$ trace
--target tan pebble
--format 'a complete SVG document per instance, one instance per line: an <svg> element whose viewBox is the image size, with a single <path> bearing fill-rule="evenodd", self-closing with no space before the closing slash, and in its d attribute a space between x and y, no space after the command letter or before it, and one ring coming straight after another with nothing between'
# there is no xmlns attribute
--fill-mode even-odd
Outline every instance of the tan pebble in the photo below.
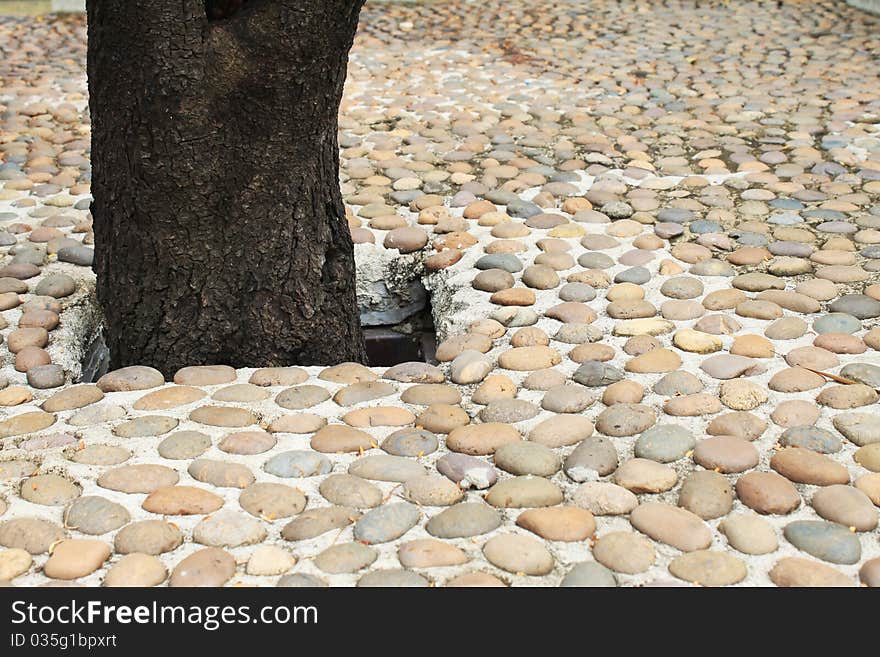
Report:
<svg viewBox="0 0 880 657"><path fill-rule="evenodd" d="M43 571L48 578L68 580L76 579L90 574L99 568L109 557L111 553L110 546L102 541L87 539L68 539L62 541L55 546L50 557L44 566Z"/></svg>
<svg viewBox="0 0 880 657"><path fill-rule="evenodd" d="M415 415L407 409L390 406L378 406L368 408L356 409L345 414L342 418L343 422L353 427L363 428L377 426L404 426L413 423L415 419Z"/></svg>
<svg viewBox="0 0 880 657"><path fill-rule="evenodd" d="M656 558L655 551L650 541L633 532L619 531L608 533L599 538L593 546L593 555L597 562L616 572L628 574L637 574L648 570L653 564Z"/></svg>
<svg viewBox="0 0 880 657"><path fill-rule="evenodd" d="M452 430L447 437L446 444L450 450L472 455L487 455L492 454L502 445L523 439L518 431L511 425L493 422L458 427Z"/></svg>
<svg viewBox="0 0 880 657"><path fill-rule="evenodd" d="M812 344L816 347L838 354L859 354L863 353L867 350L867 346L861 339L856 336L848 334L832 333L826 333L817 336Z"/></svg>
<svg viewBox="0 0 880 657"><path fill-rule="evenodd" d="M273 433L291 433L300 434L313 433L326 426L327 422L326 418L310 413L298 413L300 414L287 415L276 418L270 423L267 430Z"/></svg>
<svg viewBox="0 0 880 657"><path fill-rule="evenodd" d="M525 327L517 330L511 337L511 346L516 347L545 346L549 345L550 340L548 335L542 330L536 327Z"/></svg>
<svg viewBox="0 0 880 657"><path fill-rule="evenodd" d="M809 559L797 557L787 557L778 561L769 572L770 579L779 587L850 587L855 586L855 581L828 565Z"/></svg>
<svg viewBox="0 0 880 657"><path fill-rule="evenodd" d="M698 550L677 556L669 563L669 572L678 578L705 586L728 586L742 581L747 575L746 563L729 553L715 550Z"/></svg>
<svg viewBox="0 0 880 657"><path fill-rule="evenodd" d="M771 358L775 355L775 350L772 342L763 336L753 335L742 335L736 337L730 348L729 353L754 358Z"/></svg>
<svg viewBox="0 0 880 657"><path fill-rule="evenodd" d="M645 292L642 287L632 283L624 282L612 286L606 294L606 299L610 302L632 301L644 299Z"/></svg>
<svg viewBox="0 0 880 657"><path fill-rule="evenodd" d="M717 396L707 393L695 393L677 397L673 397L666 400L663 405L663 409L666 414L679 417L692 417L717 413L722 409L721 402Z"/></svg>
<svg viewBox="0 0 880 657"><path fill-rule="evenodd" d="M774 391L788 393L809 391L823 386L826 380L821 375L801 367L791 367L779 371L773 375L768 383L768 387Z"/></svg>
<svg viewBox="0 0 880 657"><path fill-rule="evenodd" d="M606 362L612 360L616 354L614 348L609 345L598 343L586 343L574 347L568 354L569 358L575 362L580 363L591 361Z"/></svg>
<svg viewBox="0 0 880 657"><path fill-rule="evenodd" d="M277 546L264 544L257 547L251 554L246 566L246 570L247 574L257 576L270 576L283 574L295 565L296 561L295 557L283 548Z"/></svg>
<svg viewBox="0 0 880 657"><path fill-rule="evenodd" d="M722 348L722 340L714 335L691 329L680 329L673 335L673 344L680 349L690 352L702 354L711 353L718 351Z"/></svg>
<svg viewBox="0 0 880 657"><path fill-rule="evenodd" d="M496 292L491 295L490 300L493 303L505 306L529 306L534 304L536 299L535 294L531 289L514 287Z"/></svg>
<svg viewBox="0 0 880 657"><path fill-rule="evenodd" d="M772 525L761 517L751 513L735 513L729 515L720 522L719 529L727 538L730 545L735 549L746 554L752 554L756 555L765 554L775 551L778 547L778 540Z"/></svg>
<svg viewBox="0 0 880 657"><path fill-rule="evenodd" d="M539 509L530 509L523 512L517 517L516 524L538 535L547 540L568 542L584 540L595 533L596 524L591 512L583 508L563 506Z"/></svg>
<svg viewBox="0 0 880 657"><path fill-rule="evenodd" d="M19 548L11 548L0 551L0 580L11 580L28 571L33 561L30 553L23 549Z"/></svg>
<svg viewBox="0 0 880 657"><path fill-rule="evenodd" d="M788 400L778 404L771 414L771 420L776 424L784 428L800 426L809 426L814 425L819 418L820 412L816 404L802 400Z"/></svg>
<svg viewBox="0 0 880 657"><path fill-rule="evenodd" d="M548 574L552 569L555 563L555 559L543 543L531 537L517 534L501 534L489 539L483 547L483 552L487 560L495 566L511 573L535 576Z"/></svg>
<svg viewBox="0 0 880 657"><path fill-rule="evenodd" d="M678 478L675 470L667 466L648 459L634 458L622 464L614 474L614 482L632 492L637 493L655 493L670 490L675 484Z"/></svg>
<svg viewBox="0 0 880 657"><path fill-rule="evenodd" d="M446 582L445 587L506 587L507 585L500 579L494 575L482 572L471 572L454 577Z"/></svg>
<svg viewBox="0 0 880 657"><path fill-rule="evenodd" d="M206 393L200 389L189 386L181 385L182 386L175 385L148 393L136 401L132 407L136 410L164 410L192 403L205 397Z"/></svg>
<svg viewBox="0 0 880 657"><path fill-rule="evenodd" d="M748 507L762 514L787 514L800 506L801 500L797 490L790 481L774 472L751 472L741 476L736 482L736 493L741 502Z"/></svg>
<svg viewBox="0 0 880 657"><path fill-rule="evenodd" d="M493 401L504 399L512 399L516 396L517 386L508 376L502 375L490 375L480 384L474 392L471 398L472 402L478 404L488 404Z"/></svg>
<svg viewBox="0 0 880 657"><path fill-rule="evenodd" d="M848 409L875 404L880 396L875 389L866 384L855 384L835 385L827 387L820 392L816 399L819 404L836 409Z"/></svg>
<svg viewBox="0 0 880 657"><path fill-rule="evenodd" d="M710 545L712 537L711 531L704 521L691 512L681 508L657 502L643 502L631 512L630 519L633 527L660 542L665 543L685 552L705 549Z"/></svg>
<svg viewBox="0 0 880 657"><path fill-rule="evenodd" d="M31 401L33 396L28 388L17 386L11 386L0 391L0 406L16 406Z"/></svg>
<svg viewBox="0 0 880 657"><path fill-rule="evenodd" d="M602 401L605 405L610 406L619 403L630 403L634 404L639 403L643 399L645 392L643 386L636 381L622 380L614 383L608 386L603 393Z"/></svg>
<svg viewBox="0 0 880 657"><path fill-rule="evenodd" d="M461 408L455 405L438 403L431 405L419 414L415 419L416 426L427 430L436 433L446 434L469 423L470 419L467 413Z"/></svg>
<svg viewBox="0 0 880 657"><path fill-rule="evenodd" d="M800 447L787 447L774 454L770 461L771 468L792 482L822 486L834 484L845 484L850 482L849 473L844 466L825 455Z"/></svg>
<svg viewBox="0 0 880 657"><path fill-rule="evenodd" d="M872 443L859 448L853 456L853 460L864 468L873 472L880 472L880 443Z"/></svg>
<svg viewBox="0 0 880 657"><path fill-rule="evenodd" d="M556 350L545 346L533 346L531 347L515 347L501 353L498 359L498 366L506 369L520 371L528 371L549 368L561 362L561 357Z"/></svg>
<svg viewBox="0 0 880 657"><path fill-rule="evenodd" d="M321 428L314 434L310 442L311 448L318 452L331 453L358 452L371 449L374 445L372 437L366 432L343 425L333 424Z"/></svg>
<svg viewBox="0 0 880 657"><path fill-rule="evenodd" d="M719 394L721 402L726 406L734 410L745 411L756 408L768 400L768 395L765 388L751 381L743 379L734 379L722 383L719 389Z"/></svg>
<svg viewBox="0 0 880 657"><path fill-rule="evenodd" d="M164 565L156 556L139 553L132 553L124 556L113 564L108 570L103 582L105 587L150 587L160 585L167 577L167 571Z"/></svg>
<svg viewBox="0 0 880 657"><path fill-rule="evenodd" d="M854 482L855 487L867 495L874 505L880 507L880 473L870 473L860 477Z"/></svg>
<svg viewBox="0 0 880 657"><path fill-rule="evenodd" d="M398 550L398 559L404 568L426 568L462 565L469 560L465 552L455 545L436 539L428 538L415 540L401 544Z"/></svg>
<svg viewBox="0 0 880 657"><path fill-rule="evenodd" d="M661 348L661 344L659 340L651 335L642 334L635 335L629 338L624 345L623 349L626 354L633 356L639 356L655 349Z"/></svg>
<svg viewBox="0 0 880 657"><path fill-rule="evenodd" d="M678 369L682 363L681 358L673 351L667 349L659 348L648 352L632 359L626 363L625 368L626 371L638 373L660 373L673 371Z"/></svg>

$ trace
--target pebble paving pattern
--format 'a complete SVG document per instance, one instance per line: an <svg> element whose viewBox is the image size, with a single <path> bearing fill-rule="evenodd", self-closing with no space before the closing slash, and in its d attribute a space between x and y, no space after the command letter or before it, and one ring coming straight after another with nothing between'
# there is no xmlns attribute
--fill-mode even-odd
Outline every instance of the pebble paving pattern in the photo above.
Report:
<svg viewBox="0 0 880 657"><path fill-rule="evenodd" d="M183 368L170 383L149 367L124 368L91 383L74 383L83 351L69 340L92 307L89 129L84 69L85 29L83 17L0 18L0 357L0 580L14 585L513 586L754 585L880 586L880 352L880 19L837 2L452 1L421 4L367 3L354 49L340 118L341 184L359 260L391 250L399 279L418 277L431 293L438 336L437 363L231 370L223 365Z"/></svg>

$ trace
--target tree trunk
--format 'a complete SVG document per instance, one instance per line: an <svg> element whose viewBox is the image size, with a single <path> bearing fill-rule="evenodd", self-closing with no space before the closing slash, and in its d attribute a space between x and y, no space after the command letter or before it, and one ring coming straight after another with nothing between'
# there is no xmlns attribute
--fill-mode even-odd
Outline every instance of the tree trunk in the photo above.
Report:
<svg viewBox="0 0 880 657"><path fill-rule="evenodd" d="M88 0L88 71L92 128L92 187L98 298L106 315L106 336L113 368L134 364L151 365L170 377L182 365L227 364L237 367L364 361L365 353L356 304L353 248L338 184L337 115L351 46L363 0L220 0L225 14L210 0Z"/></svg>

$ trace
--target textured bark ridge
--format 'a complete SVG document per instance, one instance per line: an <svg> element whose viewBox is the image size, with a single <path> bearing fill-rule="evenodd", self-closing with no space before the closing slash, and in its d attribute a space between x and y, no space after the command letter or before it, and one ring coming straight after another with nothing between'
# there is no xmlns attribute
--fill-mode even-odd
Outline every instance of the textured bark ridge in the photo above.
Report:
<svg viewBox="0 0 880 657"><path fill-rule="evenodd" d="M105 313L113 368L137 363L156 367L168 376L184 365L222 363L238 367L292 364L326 364L366 358L355 298L353 249L338 185L337 115L350 50L363 0L258 0L218 3L233 8L229 16L208 18L212 3L204 0L88 0L88 73L92 122L93 204L98 297Z"/></svg>

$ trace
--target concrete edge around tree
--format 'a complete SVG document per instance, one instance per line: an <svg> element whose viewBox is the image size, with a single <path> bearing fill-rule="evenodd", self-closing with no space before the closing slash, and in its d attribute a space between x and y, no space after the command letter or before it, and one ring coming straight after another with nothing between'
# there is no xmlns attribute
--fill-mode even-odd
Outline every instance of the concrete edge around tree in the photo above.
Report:
<svg viewBox="0 0 880 657"><path fill-rule="evenodd" d="M880 0L846 0L847 4L856 8L878 15L880 15Z"/></svg>

